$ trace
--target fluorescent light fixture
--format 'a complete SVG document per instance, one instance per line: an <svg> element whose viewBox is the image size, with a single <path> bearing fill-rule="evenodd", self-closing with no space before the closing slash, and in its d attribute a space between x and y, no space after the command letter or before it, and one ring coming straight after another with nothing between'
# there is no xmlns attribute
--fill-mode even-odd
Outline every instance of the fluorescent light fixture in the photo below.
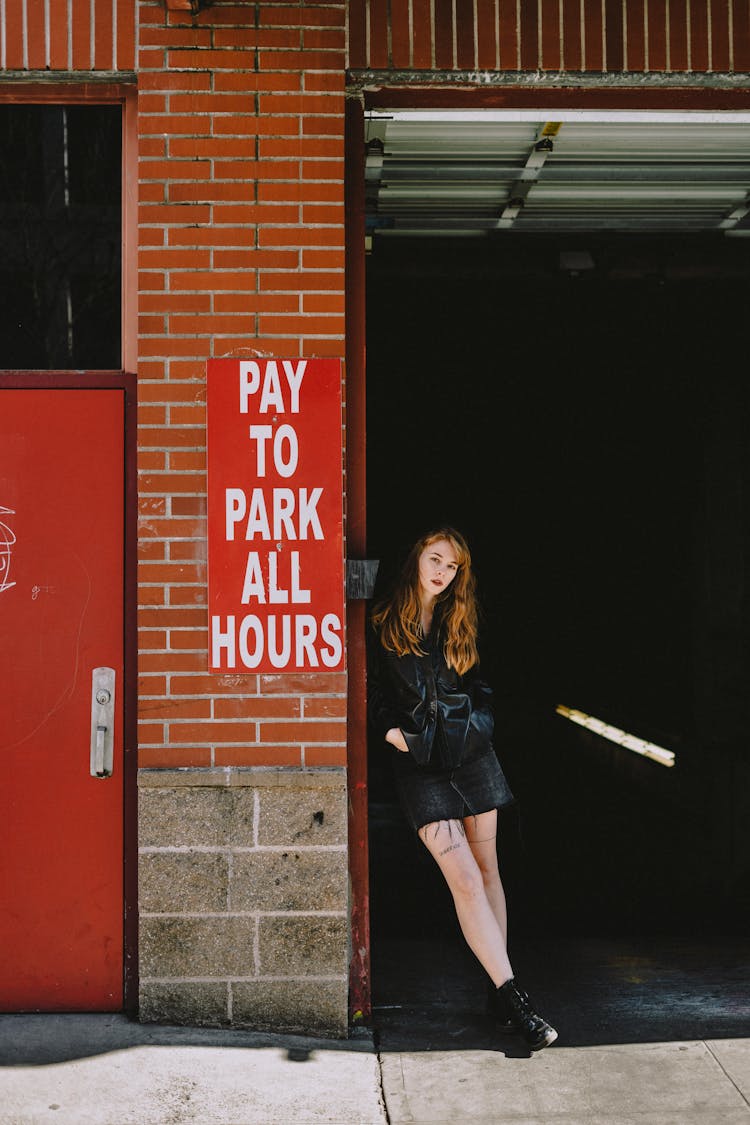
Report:
<svg viewBox="0 0 750 1125"><path fill-rule="evenodd" d="M555 710L560 715L592 731L598 735L643 756L647 757L666 767L671 767L675 765L675 753L645 740L641 739L618 728L604 722L579 710L562 705L558 705Z"/></svg>
<svg viewBox="0 0 750 1125"><path fill-rule="evenodd" d="M522 110L398 109L400 108L369 110L364 116L369 120L388 120L400 122L446 123L526 122L530 121L543 123L551 119L557 122L598 122L610 124L750 124L750 113L746 111L637 111L561 109L549 110L530 109Z"/></svg>

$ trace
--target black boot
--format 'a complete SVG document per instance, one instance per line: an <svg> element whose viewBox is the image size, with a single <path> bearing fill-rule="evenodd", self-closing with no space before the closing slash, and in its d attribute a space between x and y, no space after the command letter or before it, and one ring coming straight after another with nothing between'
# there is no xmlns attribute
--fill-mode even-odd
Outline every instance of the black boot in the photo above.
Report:
<svg viewBox="0 0 750 1125"><path fill-rule="evenodd" d="M521 1035L530 1049L535 1052L553 1043L558 1037L558 1032L535 1012L526 992L518 986L515 978L511 978L496 990L497 1007L500 1018L509 1020Z"/></svg>
<svg viewBox="0 0 750 1125"><path fill-rule="evenodd" d="M486 1010L488 1015L494 1022L496 1030L502 1034L513 1034L516 1030L516 1026L513 1022L502 1009L498 996L498 989L491 980L488 981Z"/></svg>

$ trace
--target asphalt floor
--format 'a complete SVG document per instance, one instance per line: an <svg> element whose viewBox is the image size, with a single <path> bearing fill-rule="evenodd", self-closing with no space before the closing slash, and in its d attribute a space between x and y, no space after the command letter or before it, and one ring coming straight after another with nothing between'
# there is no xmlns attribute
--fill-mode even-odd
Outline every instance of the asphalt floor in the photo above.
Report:
<svg viewBox="0 0 750 1125"><path fill-rule="evenodd" d="M4 1125L182 1125L314 1125L444 1125L750 1125L750 959L744 939L714 936L707 941L654 937L528 942L514 954L514 968L540 1010L560 1031L557 1043L532 1055L516 1037L498 1035L483 1009L484 979L458 941L381 940L373 966L373 1020L344 1040L272 1035L240 1030L202 1029L141 1024L121 1014L0 1014L0 1122Z"/></svg>

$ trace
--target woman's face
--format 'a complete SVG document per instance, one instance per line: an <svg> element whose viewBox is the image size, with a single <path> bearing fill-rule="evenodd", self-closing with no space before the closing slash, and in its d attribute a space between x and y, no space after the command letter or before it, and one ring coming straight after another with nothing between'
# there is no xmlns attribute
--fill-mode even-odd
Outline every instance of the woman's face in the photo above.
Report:
<svg viewBox="0 0 750 1125"><path fill-rule="evenodd" d="M421 593L433 599L441 594L448 587L455 577L458 569L458 561L456 553L449 541L445 539L440 539L428 545L423 551L419 559L419 577Z"/></svg>

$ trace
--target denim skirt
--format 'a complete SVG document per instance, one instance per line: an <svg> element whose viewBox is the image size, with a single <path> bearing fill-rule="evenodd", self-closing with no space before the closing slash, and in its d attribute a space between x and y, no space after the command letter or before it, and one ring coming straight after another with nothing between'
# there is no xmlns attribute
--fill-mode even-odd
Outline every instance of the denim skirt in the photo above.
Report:
<svg viewBox="0 0 750 1125"><path fill-rule="evenodd" d="M415 766L410 769L396 768L396 787L401 806L407 818L415 830L438 820L458 819L505 807L513 803L514 798L496 755L493 750L451 769L431 770Z"/></svg>

